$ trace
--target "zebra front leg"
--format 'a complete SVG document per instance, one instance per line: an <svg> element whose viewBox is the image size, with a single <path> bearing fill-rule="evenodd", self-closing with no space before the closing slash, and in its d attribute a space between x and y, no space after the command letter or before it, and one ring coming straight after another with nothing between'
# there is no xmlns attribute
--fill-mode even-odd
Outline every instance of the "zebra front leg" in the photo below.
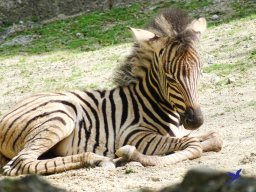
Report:
<svg viewBox="0 0 256 192"><path fill-rule="evenodd" d="M140 143L145 144L138 147L136 150L136 141L127 144L131 145L126 145L120 148L116 151L116 155L128 161L136 161L140 162L143 166L166 165L173 164L180 161L197 158L202 155L202 149L201 144L198 138L189 137L179 138L173 138L168 136L164 136L153 134L149 134L147 132ZM176 153L169 154L174 151Z"/></svg>
<svg viewBox="0 0 256 192"><path fill-rule="evenodd" d="M213 131L206 134L194 136L192 134L192 137L195 137L199 139L200 140L203 151L203 152L207 152L211 151L218 152L222 149L223 141L220 134L216 132Z"/></svg>

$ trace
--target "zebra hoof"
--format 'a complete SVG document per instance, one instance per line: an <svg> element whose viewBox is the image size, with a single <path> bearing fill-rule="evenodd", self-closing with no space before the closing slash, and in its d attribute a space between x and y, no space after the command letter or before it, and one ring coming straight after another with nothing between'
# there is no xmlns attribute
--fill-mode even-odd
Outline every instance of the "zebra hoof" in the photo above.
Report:
<svg viewBox="0 0 256 192"><path fill-rule="evenodd" d="M2 170L3 175L8 176L15 176L15 175L12 171L11 167L8 165L6 165L2 168L3 172Z"/></svg>
<svg viewBox="0 0 256 192"><path fill-rule="evenodd" d="M223 143L223 141L220 134L216 132L210 132L207 136L203 142L201 142L203 149L204 152L211 151L218 152L222 149Z"/></svg>
<svg viewBox="0 0 256 192"><path fill-rule="evenodd" d="M115 154L119 157L122 157L127 160L131 160L132 156L134 153L136 149L136 147L134 146L128 145L126 145L122 147L117 150Z"/></svg>

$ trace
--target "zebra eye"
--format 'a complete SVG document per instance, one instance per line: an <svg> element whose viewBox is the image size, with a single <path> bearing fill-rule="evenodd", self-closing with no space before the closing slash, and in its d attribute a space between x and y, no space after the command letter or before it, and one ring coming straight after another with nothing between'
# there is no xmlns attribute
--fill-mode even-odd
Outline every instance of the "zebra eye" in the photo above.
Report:
<svg viewBox="0 0 256 192"><path fill-rule="evenodd" d="M160 48L159 55L159 56L163 56L162 55L164 51L163 47L161 50Z"/></svg>
<svg viewBox="0 0 256 192"><path fill-rule="evenodd" d="M166 80L170 82L174 83L175 81L172 75L170 74L169 73L166 77Z"/></svg>

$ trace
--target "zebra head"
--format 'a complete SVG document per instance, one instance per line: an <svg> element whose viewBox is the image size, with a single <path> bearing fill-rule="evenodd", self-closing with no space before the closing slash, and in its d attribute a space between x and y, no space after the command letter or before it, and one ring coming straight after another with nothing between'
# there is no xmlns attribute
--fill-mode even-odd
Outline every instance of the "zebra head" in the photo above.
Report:
<svg viewBox="0 0 256 192"><path fill-rule="evenodd" d="M204 18L200 18L188 23L182 21L183 15L179 18L175 18L179 21L173 21L174 19L162 14L155 19L151 25L151 30L131 29L138 44L146 50L151 50L153 53L153 63L149 70L153 70L152 74L157 74L152 78L157 78L160 93L172 106L180 115L180 122L186 129L193 130L199 128L203 123L203 117L198 100L198 85L201 67L202 67L199 57L199 55L196 50L195 43L206 28L206 21ZM178 24L182 23L181 26Z"/></svg>

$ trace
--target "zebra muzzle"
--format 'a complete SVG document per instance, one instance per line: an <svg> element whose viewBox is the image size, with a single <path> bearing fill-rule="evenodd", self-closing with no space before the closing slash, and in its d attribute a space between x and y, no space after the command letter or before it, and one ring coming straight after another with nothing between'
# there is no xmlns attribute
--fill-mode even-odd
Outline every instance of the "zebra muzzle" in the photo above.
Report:
<svg viewBox="0 0 256 192"><path fill-rule="evenodd" d="M181 122L185 128L185 129L194 130L198 128L202 125L204 121L202 112L200 108L201 107L194 108L190 107L188 108L187 108L185 112L181 117Z"/></svg>

